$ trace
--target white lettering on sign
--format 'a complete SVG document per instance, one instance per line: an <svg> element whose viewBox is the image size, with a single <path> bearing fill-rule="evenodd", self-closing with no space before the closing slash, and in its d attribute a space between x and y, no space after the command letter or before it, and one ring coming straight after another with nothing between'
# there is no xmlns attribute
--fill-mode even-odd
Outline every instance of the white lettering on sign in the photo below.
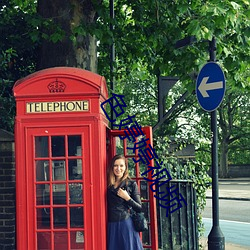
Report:
<svg viewBox="0 0 250 250"><path fill-rule="evenodd" d="M80 100L81 101L74 101L54 102L30 102L26 103L26 112L29 113L42 113L61 112L73 112L88 111L89 109L89 102Z"/></svg>

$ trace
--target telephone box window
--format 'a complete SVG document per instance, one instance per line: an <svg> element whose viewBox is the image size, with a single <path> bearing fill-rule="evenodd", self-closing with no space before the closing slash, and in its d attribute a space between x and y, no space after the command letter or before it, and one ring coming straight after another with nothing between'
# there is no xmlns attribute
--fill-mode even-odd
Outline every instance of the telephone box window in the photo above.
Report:
<svg viewBox="0 0 250 250"><path fill-rule="evenodd" d="M40 185L36 185L36 204L39 205L45 204L46 200L46 197L49 196L49 186L47 183L47 188L46 186L45 188L46 184L42 184ZM46 191L47 189L47 193Z"/></svg>
<svg viewBox="0 0 250 250"><path fill-rule="evenodd" d="M68 246L67 241L68 237L67 236L67 232L54 232L54 249L62 250L66 250L68 249L67 244Z"/></svg>
<svg viewBox="0 0 250 250"><path fill-rule="evenodd" d="M132 159L130 158L127 159L128 163L128 166L129 174L131 178L135 178L136 176L136 168L133 166L135 165Z"/></svg>
<svg viewBox="0 0 250 250"><path fill-rule="evenodd" d="M82 204L83 202L82 185L83 184L77 183L71 183L73 184L69 184L70 200L70 204Z"/></svg>
<svg viewBox="0 0 250 250"><path fill-rule="evenodd" d="M35 137L35 156L38 157L48 157L49 155L48 140L48 136L39 136Z"/></svg>
<svg viewBox="0 0 250 250"><path fill-rule="evenodd" d="M37 228L40 229L45 229L50 227L50 209L48 208L41 208L37 209Z"/></svg>
<svg viewBox="0 0 250 250"><path fill-rule="evenodd" d="M81 156L82 152L81 154L81 147L82 149L81 142L81 136L79 135L69 135L68 138L68 156Z"/></svg>
<svg viewBox="0 0 250 250"><path fill-rule="evenodd" d="M79 249L83 249L84 237L84 232L82 231L75 231L77 232L73 231L75 232L71 232L71 245L75 245L77 242L77 246L79 246Z"/></svg>
<svg viewBox="0 0 250 250"><path fill-rule="evenodd" d="M66 185L64 184L53 184L53 204L61 204L65 205L66 203Z"/></svg>
<svg viewBox="0 0 250 250"><path fill-rule="evenodd" d="M53 161L52 164L53 169L52 170L53 177L53 181L57 181L66 180L65 165L65 161Z"/></svg>
<svg viewBox="0 0 250 250"><path fill-rule="evenodd" d="M36 181L49 181L50 179L49 162L50 161L44 160L37 160L35 164L36 166Z"/></svg>
<svg viewBox="0 0 250 250"><path fill-rule="evenodd" d="M142 199L147 200L149 199L149 192L148 188L147 181L141 181L140 184L141 195Z"/></svg>
<svg viewBox="0 0 250 250"><path fill-rule="evenodd" d="M60 228L58 227L62 228L61 227L65 228L67 225L67 212L66 208L54 208L53 210L54 224L54 228Z"/></svg>
<svg viewBox="0 0 250 250"><path fill-rule="evenodd" d="M56 157L65 156L65 140L64 136L53 136L51 137L52 149L52 157Z"/></svg>
<svg viewBox="0 0 250 250"><path fill-rule="evenodd" d="M81 180L82 178L82 160L80 159L73 159L68 161L69 175L69 179L72 180Z"/></svg>
<svg viewBox="0 0 250 250"><path fill-rule="evenodd" d="M72 207L74 208L70 208L70 226L74 228L75 227L83 227L83 208L81 207Z"/></svg>
<svg viewBox="0 0 250 250"><path fill-rule="evenodd" d="M37 249L48 250L52 249L51 248L51 233L49 232L38 232L37 235Z"/></svg>

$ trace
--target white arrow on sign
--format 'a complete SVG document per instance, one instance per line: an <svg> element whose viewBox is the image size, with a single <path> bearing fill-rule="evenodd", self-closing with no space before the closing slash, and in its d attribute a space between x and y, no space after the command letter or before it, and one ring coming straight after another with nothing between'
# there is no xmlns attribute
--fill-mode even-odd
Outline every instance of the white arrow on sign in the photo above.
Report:
<svg viewBox="0 0 250 250"><path fill-rule="evenodd" d="M206 92L209 90L213 90L223 88L223 81L214 82L208 83L207 82L209 78L210 77L204 77L201 82L198 88L198 89L203 97L209 97L208 93Z"/></svg>

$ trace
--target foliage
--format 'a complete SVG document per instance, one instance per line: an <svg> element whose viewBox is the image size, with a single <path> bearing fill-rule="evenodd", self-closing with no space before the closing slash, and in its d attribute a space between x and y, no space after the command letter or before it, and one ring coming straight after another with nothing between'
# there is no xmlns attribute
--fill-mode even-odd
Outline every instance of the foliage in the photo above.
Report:
<svg viewBox="0 0 250 250"><path fill-rule="evenodd" d="M167 2L154 0L134 2L136 1L116 1L115 12L116 13L114 38L117 58L125 64L129 71L135 64L139 69L141 64L145 65L151 74L158 75L178 76L183 80L188 80L184 83L191 89L195 86L190 86L190 74L194 72L198 72L202 65L209 59L208 54L208 41L214 36L217 41L217 56L226 72L226 78L234 81L234 86L239 86L249 87L249 74L246 78L247 60L249 53L249 36L248 1L240 1L236 2L226 1L221 2L217 0L207 2L199 1L192 1L186 2L175 0L177 1ZM191 46L180 49L175 48L176 41L190 35L197 37L197 42Z"/></svg>
<svg viewBox="0 0 250 250"><path fill-rule="evenodd" d="M14 127L15 103L12 94L12 88L15 81L25 76L34 71L35 67L37 44L33 43L31 35L32 35L33 25L31 25L32 20L34 20L34 5L27 4L27 6L23 5L20 7L16 6L13 1L1 1L0 8L0 32L1 36L0 43L0 104L1 102L0 111L0 127L8 131L13 131Z"/></svg>

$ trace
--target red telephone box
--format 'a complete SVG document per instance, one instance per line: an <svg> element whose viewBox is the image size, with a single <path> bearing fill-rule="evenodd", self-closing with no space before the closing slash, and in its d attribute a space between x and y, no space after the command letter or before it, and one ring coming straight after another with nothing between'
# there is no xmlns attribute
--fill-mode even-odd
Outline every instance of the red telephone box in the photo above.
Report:
<svg viewBox="0 0 250 250"><path fill-rule="evenodd" d="M13 89L16 100L15 142L16 148L16 190L17 250L71 250L75 249L96 250L106 250L106 231L107 221L106 198L106 177L107 161L115 152L117 147L114 143L114 138L123 131L108 130L108 122L99 105L108 98L108 94L105 79L98 75L82 69L63 67L58 67L39 71L16 82ZM146 238L145 248L154 250L158 249L157 242L157 231L155 207L155 199L149 194L145 200L149 214L150 229ZM138 164L132 166L137 172L134 178L140 186L143 179L139 179Z"/></svg>

